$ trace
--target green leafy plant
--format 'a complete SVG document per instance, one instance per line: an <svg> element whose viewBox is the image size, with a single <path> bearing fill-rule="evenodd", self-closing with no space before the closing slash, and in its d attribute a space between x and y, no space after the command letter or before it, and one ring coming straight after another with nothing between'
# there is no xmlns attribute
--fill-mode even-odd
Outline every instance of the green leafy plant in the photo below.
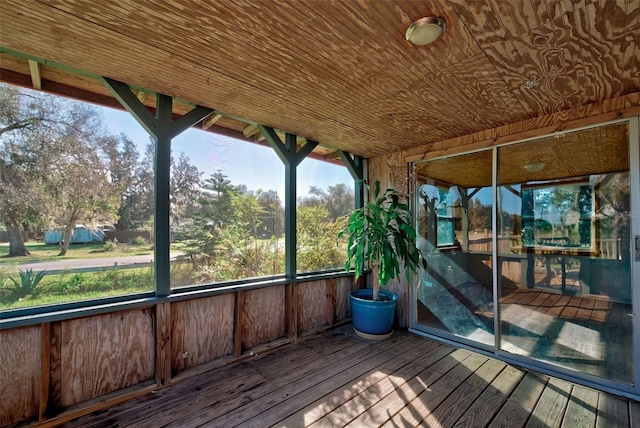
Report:
<svg viewBox="0 0 640 428"><path fill-rule="evenodd" d="M109 252L114 251L118 249L118 245L116 242L112 241L106 241L103 249L105 252Z"/></svg>
<svg viewBox="0 0 640 428"><path fill-rule="evenodd" d="M132 240L132 244L137 246L141 246L148 245L148 243L146 239L142 236L137 236Z"/></svg>
<svg viewBox="0 0 640 428"><path fill-rule="evenodd" d="M11 277L8 278L10 282L8 287L3 287L3 289L6 293L7 298L11 301L16 301L27 297L36 295L38 285L47 272L44 270L34 274L33 269L28 269L25 271L20 270L19 273L20 281L17 280Z"/></svg>
<svg viewBox="0 0 640 428"><path fill-rule="evenodd" d="M344 268L349 271L353 266L356 279L360 277L365 269L370 265L377 268L377 281L374 281L373 294L373 300L379 300L379 292L380 286L386 286L391 280L399 277L403 266L408 281L412 272L416 272L419 266L426 268L426 261L416 246L416 232L412 224L412 216L408 205L399 202L398 193L393 189L387 189L381 196L380 191L380 182L376 180L373 201L367 203L361 208L353 211L348 217L347 226L339 232L338 237L348 236L347 257Z"/></svg>

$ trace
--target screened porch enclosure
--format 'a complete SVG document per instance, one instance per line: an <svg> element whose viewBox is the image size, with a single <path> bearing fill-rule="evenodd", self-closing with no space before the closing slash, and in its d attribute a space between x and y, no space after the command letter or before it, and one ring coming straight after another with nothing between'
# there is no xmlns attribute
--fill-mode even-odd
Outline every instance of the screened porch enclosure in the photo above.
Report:
<svg viewBox="0 0 640 428"><path fill-rule="evenodd" d="M419 276L415 294L415 328L509 356L523 357L535 364L566 370L579 377L597 377L625 385L634 385L634 327L632 296L638 280L632 281L631 195L637 195L630 180L629 142L637 146L637 136L630 139L630 130L638 126L625 121L581 131L503 146L493 149L416 164L418 195L416 205L421 235L421 244L430 266ZM495 198L492 172L496 174Z"/></svg>
<svg viewBox="0 0 640 428"><path fill-rule="evenodd" d="M116 287L124 275L99 280L112 294L16 307L0 312L0 426L134 425L150 420L162 425L261 426L410 425L474 426L547 425L638 426L640 391L640 331L637 313L640 302L640 155L638 130L640 118L640 0L350 0L318 1L182 0L178 1L0 0L0 82L112 108L136 118L153 144L145 169L151 216L146 217L154 260L126 291ZM349 292L373 285L370 272L358 282L343 266L333 237L338 222L313 223L316 205L300 189L303 177L315 168L310 159L347 170L349 180L394 189L414 210L428 270L388 284L399 297L391 342L372 344L350 336ZM239 224L210 214L225 211L187 204L175 211L177 201L193 201L193 194L173 193L171 148L178 148L178 134L194 131L234 138L277 157L278 167L252 174L277 179L260 214ZM0 223L8 194L36 207L9 225L12 231L33 226L35 215L44 211L34 191L59 188L39 180L25 180L10 194L5 166L16 160L43 160L42 179L61 165L36 155L42 139L29 137L30 149L16 153L5 115L0 117ZM200 254L177 263L171 252L176 237L192 252L190 223L207 237ZM440 37L429 45L415 44L410 32L424 23L436 24ZM257 187L236 193L234 214L257 201ZM263 167L268 157L257 150L243 156L247 163ZM366 203L363 188L354 185L351 207ZM211 190L207 203L217 205L225 191ZM327 190L326 174L312 185ZM79 288L73 271L67 286ZM217 149L198 160L224 155ZM101 161L97 150L84 152Z"/></svg>

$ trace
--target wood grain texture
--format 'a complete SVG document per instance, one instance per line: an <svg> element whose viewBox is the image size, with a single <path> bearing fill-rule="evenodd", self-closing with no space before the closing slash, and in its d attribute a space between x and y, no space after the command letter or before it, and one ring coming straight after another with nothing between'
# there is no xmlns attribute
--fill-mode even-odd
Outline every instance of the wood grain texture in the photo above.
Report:
<svg viewBox="0 0 640 428"><path fill-rule="evenodd" d="M40 422L46 419L46 415L49 402L51 379L51 323L42 323L40 327L41 342L40 351L41 355L40 360L41 364L40 377L40 385L39 412L38 419Z"/></svg>
<svg viewBox="0 0 640 428"><path fill-rule="evenodd" d="M172 304L171 323L172 365L172 372L175 373L189 367L210 361L233 352L233 334L235 298L233 293L216 296L178 302Z"/></svg>
<svg viewBox="0 0 640 428"><path fill-rule="evenodd" d="M640 93L633 93L601 102L593 103L588 105L565 110L555 113L506 125L459 137L440 141L427 145L418 145L402 152L404 161L411 162L478 149L487 148L502 144L541 136L558 132L564 132L617 119L630 117L640 114Z"/></svg>
<svg viewBox="0 0 640 428"><path fill-rule="evenodd" d="M521 427L525 425L547 385L549 379L545 376L543 376L533 373L527 373L523 379L492 421L489 427L495 428L500 427Z"/></svg>
<svg viewBox="0 0 640 428"><path fill-rule="evenodd" d="M573 386L571 383L553 378L549 380L548 386L543 392L535 408L527 425L531 427L558 427L561 425Z"/></svg>
<svg viewBox="0 0 640 428"><path fill-rule="evenodd" d="M243 353L242 344L242 339L244 320L244 291L239 291L235 293L235 307L234 330L234 356L239 356Z"/></svg>
<svg viewBox="0 0 640 428"><path fill-rule="evenodd" d="M286 336L285 323L285 285L279 285L253 290L245 291L243 316L242 337L242 343L243 349L248 349L271 341Z"/></svg>
<svg viewBox="0 0 640 428"><path fill-rule="evenodd" d="M67 407L154 378L155 349L153 316L151 308L124 311L61 322L60 334L61 350L61 405Z"/></svg>
<svg viewBox="0 0 640 428"><path fill-rule="evenodd" d="M563 426L569 427L588 426L595 426L598 404L599 393L597 391L587 388L579 386L574 386L569 401L563 422Z"/></svg>
<svg viewBox="0 0 640 428"><path fill-rule="evenodd" d="M409 169L407 164L403 158L402 153L394 153L394 154L382 157L373 158L368 161L368 181L370 186L374 186L375 181L380 181L380 189L393 188L400 194L400 201L407 203L410 192L410 182L408 174ZM401 277L389 282L387 289L398 295L398 302L396 308L396 321L399 327L406 328L409 326L409 300L408 283L404 274ZM375 281L376 272L373 272L373 276Z"/></svg>
<svg viewBox="0 0 640 428"><path fill-rule="evenodd" d="M298 309L297 290L296 292L297 284L295 283L286 284L285 293L285 325L288 338L292 341L296 341L298 333L297 328L297 315Z"/></svg>
<svg viewBox="0 0 640 428"><path fill-rule="evenodd" d="M158 385L166 385L170 383L171 377L172 348L171 339L171 304L167 302L156 305L155 310L155 343L156 347L155 352L155 379Z"/></svg>
<svg viewBox="0 0 640 428"><path fill-rule="evenodd" d="M55 322L51 324L50 338L51 342L50 347L51 354L50 369L50 389L49 406L51 410L62 408L62 369L61 326L61 322Z"/></svg>
<svg viewBox="0 0 640 428"><path fill-rule="evenodd" d="M124 394L113 397L115 404L108 408L98 402L75 407L77 414L66 412L43 426L54 426L66 421L65 428L134 427L178 426L182 428L203 426L279 427L400 427L416 426L471 427L500 426L515 428L539 423L540 419L533 415L537 403L541 408L548 405L550 414L558 414L554 403L548 402L565 387L560 383L477 354L467 350L457 349L399 330L388 341L365 341L355 336L349 325L237 364L228 364L200 372L196 366L197 375L184 378L172 386L123 402ZM614 397L604 392L596 392L596 400L585 388L572 384L572 396L561 419L554 418L548 426L596 426L593 417L584 420L581 416L602 401L598 414L611 407L619 411L619 420L637 421L639 403ZM604 405L611 398L622 405Z"/></svg>
<svg viewBox="0 0 640 428"><path fill-rule="evenodd" d="M319 281L303 282L297 284L298 299L298 331L300 335L306 331L315 329L315 328L327 325L327 291L326 280L317 280Z"/></svg>
<svg viewBox="0 0 640 428"><path fill-rule="evenodd" d="M628 401L621 398L606 394L601 394L598 401L598 406L596 422L596 428L614 427L625 428L630 426L629 411L629 405Z"/></svg>
<svg viewBox="0 0 640 428"><path fill-rule="evenodd" d="M355 289L354 278L350 276L348 277L341 277L336 280L336 284L335 317L336 322L345 320L351 317L349 297L350 292Z"/></svg>
<svg viewBox="0 0 640 428"><path fill-rule="evenodd" d="M325 281L326 287L326 310L325 314L326 318L326 325L333 326L335 322L335 310L336 300L337 286L337 282L335 278L330 278Z"/></svg>
<svg viewBox="0 0 640 428"><path fill-rule="evenodd" d="M219 110L323 143L323 150L339 148L368 158L460 137L640 91L639 0L601 0L593 1L415 0L331 2L274 0L269 2L207 1L205 14L198 0L156 3L127 0L116 2L88 2L80 0L28 1L5 1L0 19L0 38L4 47L46 59L43 81L87 88L87 82L59 76L46 68L57 62ZM429 14L443 17L448 28L440 39L428 46L414 46L405 39L406 28L417 19ZM24 66L8 61L7 68L28 77ZM523 88L524 82L536 79L540 84L531 90ZM225 124L220 124L239 131L237 121ZM105 90L89 84L97 94ZM308 37L308 28L314 28L314 37ZM80 41L84 49L75 49Z"/></svg>
<svg viewBox="0 0 640 428"><path fill-rule="evenodd" d="M39 413L41 365L41 331L40 326L27 327L0 331L0 426L4 426L27 420L37 418Z"/></svg>

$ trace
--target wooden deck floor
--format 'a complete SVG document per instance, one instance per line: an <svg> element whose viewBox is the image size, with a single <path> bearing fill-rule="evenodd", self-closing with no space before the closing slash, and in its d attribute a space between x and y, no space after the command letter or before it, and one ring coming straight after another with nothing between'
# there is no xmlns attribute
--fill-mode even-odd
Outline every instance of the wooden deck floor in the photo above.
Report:
<svg viewBox="0 0 640 428"><path fill-rule="evenodd" d="M66 427L244 427L410 427L414 426L459 427L640 427L640 403L623 399L557 379L519 369L479 354L445 345L405 332L396 332L391 339L378 343L364 340L352 335L350 325L320 335L237 364L202 373L150 394L68 422Z"/></svg>

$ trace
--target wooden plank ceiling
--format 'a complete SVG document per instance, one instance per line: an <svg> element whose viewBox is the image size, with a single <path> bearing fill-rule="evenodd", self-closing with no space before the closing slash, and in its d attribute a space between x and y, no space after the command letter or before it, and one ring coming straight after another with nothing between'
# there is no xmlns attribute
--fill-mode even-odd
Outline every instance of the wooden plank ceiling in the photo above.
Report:
<svg viewBox="0 0 640 428"><path fill-rule="evenodd" d="M96 80L53 67L53 63L122 81L151 93L158 92L212 108L231 116L219 118L214 126L257 139L255 130L247 127L252 121L321 142L318 153L329 156L336 147L368 158L468 134L623 95L640 91L640 0L392 0L297 1L201 0L164 1L3 0L0 4L0 76L3 81L32 85L32 72L26 58L41 60L40 75L42 89L84 97L92 93L96 101L108 105L108 94ZM415 47L404 39L405 30L415 19L431 15L441 16L448 27L443 37L428 47ZM530 91L521 86L531 79L541 83ZM188 106L177 106L175 114L183 114ZM150 106L154 102L142 92L141 96ZM249 119L249 124L232 118Z"/></svg>
<svg viewBox="0 0 640 428"><path fill-rule="evenodd" d="M525 144L513 144L500 148L498 154L498 185L518 184L536 181L556 180L625 171L629 170L629 131L627 123L618 123L596 128L541 138ZM492 150L485 150L479 152L444 158L416 165L416 174L442 184L457 185L465 188L488 187L492 186ZM526 171L525 166L534 163L544 164L540 171Z"/></svg>

